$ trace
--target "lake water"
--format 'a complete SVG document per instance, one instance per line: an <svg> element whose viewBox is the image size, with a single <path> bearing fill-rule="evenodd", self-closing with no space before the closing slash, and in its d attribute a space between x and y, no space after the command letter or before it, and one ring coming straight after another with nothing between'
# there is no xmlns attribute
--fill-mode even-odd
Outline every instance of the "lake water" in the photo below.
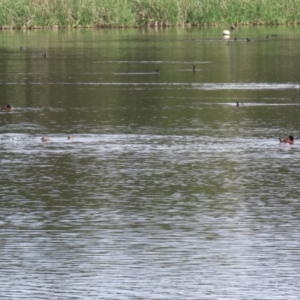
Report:
<svg viewBox="0 0 300 300"><path fill-rule="evenodd" d="M9 103L15 107L11 113L0 112L1 187L0 191L0 299L7 299L205 299L298 299L300 291L300 171L299 167L300 147L299 138L300 116L300 27L249 27L233 31L229 44L222 36L222 28L85 30L31 31L1 31L0 36L0 81L1 107ZM295 145L280 144L278 138L294 134ZM47 143L40 142L43 135L52 140ZM240 100L240 108L236 108L236 100ZM267 34L277 35L265 40ZM68 135L73 135L74 140L67 140Z"/></svg>

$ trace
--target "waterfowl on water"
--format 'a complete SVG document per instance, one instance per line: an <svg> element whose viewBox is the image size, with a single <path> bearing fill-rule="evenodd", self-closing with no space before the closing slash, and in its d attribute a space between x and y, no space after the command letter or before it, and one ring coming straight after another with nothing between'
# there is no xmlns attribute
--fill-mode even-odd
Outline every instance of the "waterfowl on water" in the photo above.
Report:
<svg viewBox="0 0 300 300"><path fill-rule="evenodd" d="M279 138L280 143L294 144L294 137L291 135L286 138L282 138L284 139Z"/></svg>
<svg viewBox="0 0 300 300"><path fill-rule="evenodd" d="M223 30L223 36L227 36L230 35L230 31L228 30Z"/></svg>
<svg viewBox="0 0 300 300"><path fill-rule="evenodd" d="M186 20L185 24L186 25L184 26L191 27L190 21L188 20Z"/></svg>
<svg viewBox="0 0 300 300"><path fill-rule="evenodd" d="M6 107L1 107L0 110L4 112L11 112L12 110L12 106L9 104L7 104Z"/></svg>
<svg viewBox="0 0 300 300"><path fill-rule="evenodd" d="M252 41L248 38L246 38L247 43L248 42L250 42Z"/></svg>
<svg viewBox="0 0 300 300"><path fill-rule="evenodd" d="M236 107L239 108L239 100L236 100Z"/></svg>
<svg viewBox="0 0 300 300"><path fill-rule="evenodd" d="M68 138L68 140L73 140L74 139L72 135L69 135Z"/></svg>
<svg viewBox="0 0 300 300"><path fill-rule="evenodd" d="M51 140L50 139L46 137L42 137L41 140L43 142L51 142Z"/></svg>

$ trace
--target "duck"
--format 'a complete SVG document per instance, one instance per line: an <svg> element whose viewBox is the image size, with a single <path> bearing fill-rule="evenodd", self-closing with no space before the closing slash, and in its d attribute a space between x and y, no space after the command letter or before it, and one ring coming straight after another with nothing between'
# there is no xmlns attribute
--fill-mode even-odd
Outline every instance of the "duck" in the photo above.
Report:
<svg viewBox="0 0 300 300"><path fill-rule="evenodd" d="M294 137L291 135L286 138L282 138L284 139L279 138L280 143L286 143L292 145L290 144L294 144Z"/></svg>
<svg viewBox="0 0 300 300"><path fill-rule="evenodd" d="M188 20L185 21L185 26L190 27L191 27L190 21Z"/></svg>
<svg viewBox="0 0 300 300"><path fill-rule="evenodd" d="M68 138L68 140L73 140L75 138L71 135L69 135Z"/></svg>
<svg viewBox="0 0 300 300"><path fill-rule="evenodd" d="M46 142L51 142L51 140L50 139L46 137L42 137L41 140L43 143Z"/></svg>
<svg viewBox="0 0 300 300"><path fill-rule="evenodd" d="M248 38L246 38L247 43L248 42L250 42L252 41Z"/></svg>
<svg viewBox="0 0 300 300"><path fill-rule="evenodd" d="M12 106L9 104L8 103L5 107L1 107L0 110L6 112L11 112L12 110Z"/></svg>

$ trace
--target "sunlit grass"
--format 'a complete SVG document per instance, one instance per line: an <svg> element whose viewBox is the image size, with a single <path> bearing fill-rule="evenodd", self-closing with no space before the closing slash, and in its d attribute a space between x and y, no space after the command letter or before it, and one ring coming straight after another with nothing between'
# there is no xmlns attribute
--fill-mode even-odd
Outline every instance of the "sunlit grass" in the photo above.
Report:
<svg viewBox="0 0 300 300"><path fill-rule="evenodd" d="M0 0L0 26L3 28L32 28L75 27L112 27L157 26L173 26L186 24L202 26L207 25L211 26L225 24L298 24L300 21L300 0L186 0L12 0Z"/></svg>

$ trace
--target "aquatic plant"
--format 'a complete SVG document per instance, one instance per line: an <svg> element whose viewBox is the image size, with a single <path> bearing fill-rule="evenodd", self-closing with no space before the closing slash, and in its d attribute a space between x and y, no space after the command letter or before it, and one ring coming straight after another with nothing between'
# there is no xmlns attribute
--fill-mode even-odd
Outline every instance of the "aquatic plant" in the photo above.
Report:
<svg viewBox="0 0 300 300"><path fill-rule="evenodd" d="M212 26L224 24L234 24L238 25L255 24L298 24L300 21L300 0L279 0L275 1L271 0L13 0L0 0L0 28L44 28L73 27L111 27L174 26L183 25Z"/></svg>

